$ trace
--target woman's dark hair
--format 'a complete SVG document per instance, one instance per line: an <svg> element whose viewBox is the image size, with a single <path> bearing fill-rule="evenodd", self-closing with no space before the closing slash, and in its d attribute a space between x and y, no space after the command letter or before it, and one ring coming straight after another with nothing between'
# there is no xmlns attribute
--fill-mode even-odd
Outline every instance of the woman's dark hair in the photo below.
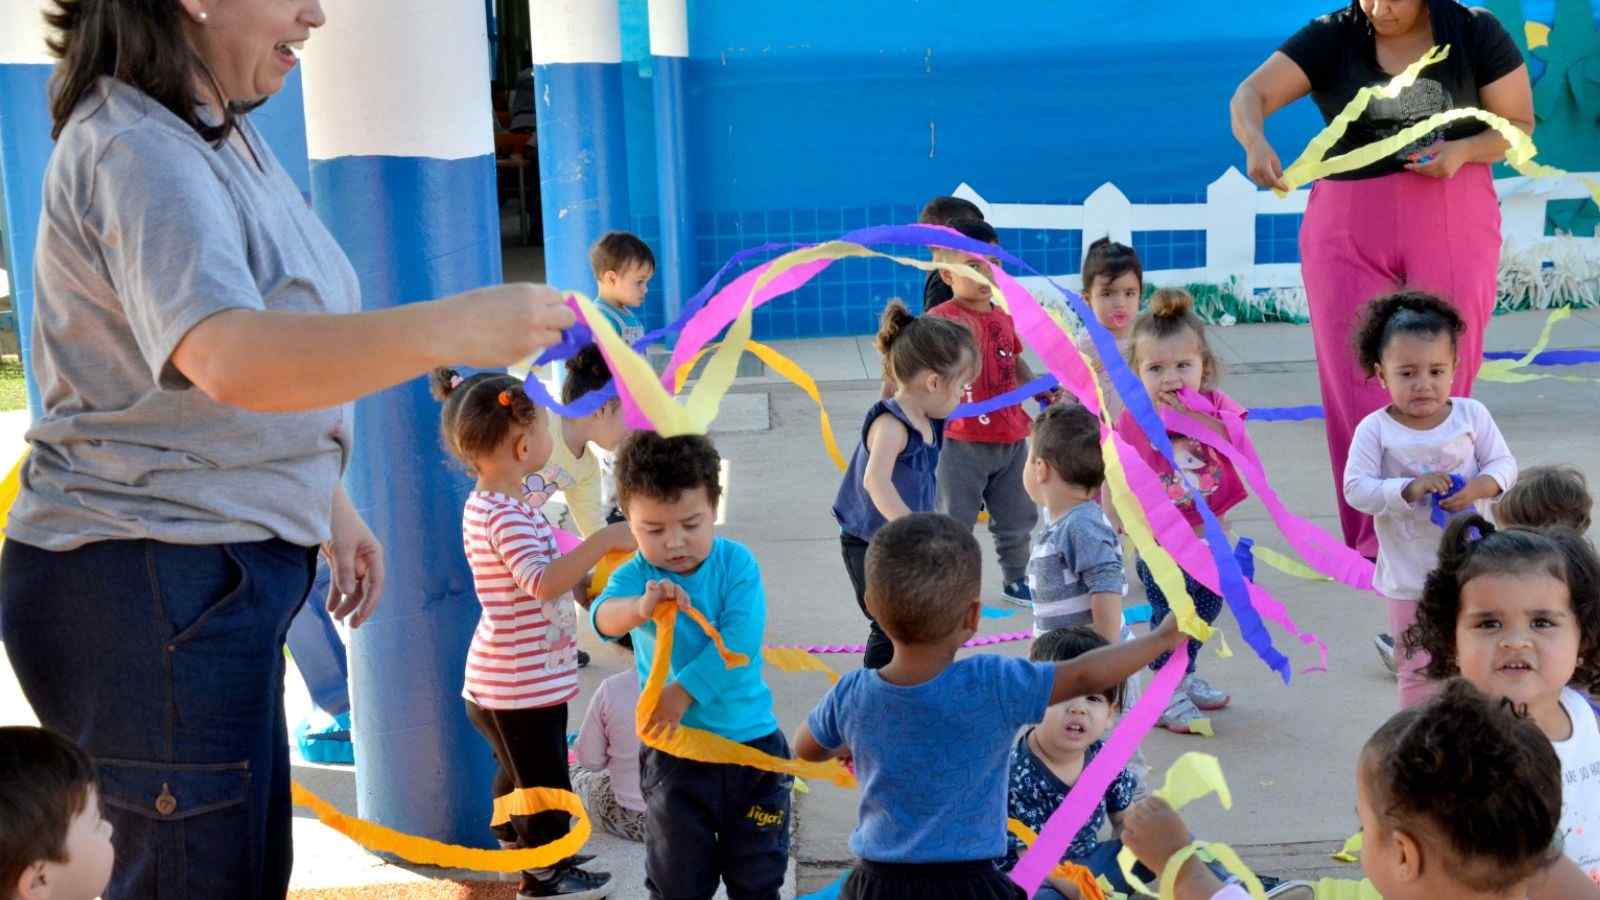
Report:
<svg viewBox="0 0 1600 900"><path fill-rule="evenodd" d="M510 433L513 425L525 427L536 421L538 409L526 392L521 380L506 373L481 372L463 378L455 369L437 368L430 375L430 388L433 396L441 401L441 437L447 449L472 472L474 460L497 449Z"/></svg>
<svg viewBox="0 0 1600 900"><path fill-rule="evenodd" d="M1452 305L1437 295L1420 291L1403 291L1375 298L1366 308L1354 336L1354 343L1359 363L1369 375L1376 373L1381 361L1383 351L1395 336L1402 333L1426 338L1449 336L1453 352L1466 328L1464 320Z"/></svg>
<svg viewBox="0 0 1600 900"><path fill-rule="evenodd" d="M55 11L43 14L46 22L55 33L46 40L50 52L59 59L52 77L51 94L52 138L58 138L74 111L103 75L129 84L160 103L209 142L220 146L238 125L238 116L259 106L265 97L241 101L225 98L219 81L192 45L184 29L184 12L177 0L54 0ZM200 117L201 101L195 94L195 84L203 79L219 98L226 100L220 124L209 124Z"/></svg>
<svg viewBox="0 0 1600 900"><path fill-rule="evenodd" d="M1105 277L1110 283L1130 272L1139 280L1141 291L1143 287L1142 265L1136 252L1132 247L1112 241L1106 236L1093 242L1088 249L1082 268L1082 280L1083 292L1086 300L1099 278Z"/></svg>
<svg viewBox="0 0 1600 900"><path fill-rule="evenodd" d="M565 362L565 378L562 385L562 404L569 404L586 395L605 386L612 381L612 375L602 353L596 344L588 344Z"/></svg>
<svg viewBox="0 0 1600 900"><path fill-rule="evenodd" d="M1523 882L1560 858L1562 850L1558 837L1562 805L1562 766L1550 742L1534 723L1517 714L1509 700L1492 701L1463 679L1455 679L1435 699L1391 717L1366 743L1359 772L1368 791L1374 813L1392 828L1406 831L1415 838L1436 838L1452 857L1444 868L1463 885L1483 892Z"/></svg>
<svg viewBox="0 0 1600 900"><path fill-rule="evenodd" d="M1208 342L1204 323L1194 311L1195 300L1188 291L1181 288L1162 288L1151 295L1147 311L1137 318L1130 341L1129 364L1137 375L1139 369L1140 343L1142 339L1164 340L1185 331L1193 332L1199 344L1202 363L1202 388L1213 388L1220 373L1220 364Z"/></svg>
<svg viewBox="0 0 1600 900"><path fill-rule="evenodd" d="M959 323L936 316L913 316L902 301L892 298L884 311L875 344L883 356L885 378L900 384L921 372L931 370L944 377L954 377L965 361L976 359L978 350L971 331Z"/></svg>
<svg viewBox="0 0 1600 900"><path fill-rule="evenodd" d="M1600 562L1590 542L1570 529L1558 526L1546 529L1515 527L1498 529L1481 515L1469 514L1452 518L1441 539L1438 565L1427 577L1422 597L1418 600L1416 622L1404 632L1402 652L1423 651L1431 657L1423 671L1429 678L1442 679L1459 675L1455 635L1461 608L1461 590L1469 582L1478 576L1545 574L1562 582L1568 589L1572 611L1580 633L1578 659L1572 682L1590 691L1600 690L1600 665L1596 665L1600 641Z"/></svg>
<svg viewBox="0 0 1600 900"><path fill-rule="evenodd" d="M1522 471L1514 485L1502 495L1495 505L1495 517L1502 526L1544 527L1562 525L1582 533L1590 529L1593 502L1584 473L1573 465L1535 466Z"/></svg>
<svg viewBox="0 0 1600 900"><path fill-rule="evenodd" d="M921 224L948 225L955 221L963 219L973 219L980 220L984 218L981 210L976 204L962 198L951 196L939 196L928 201L921 210L918 221Z"/></svg>
<svg viewBox="0 0 1600 900"><path fill-rule="evenodd" d="M26 868L42 860L63 863L67 861L67 836L72 820L84 810L97 779L92 760L76 744L56 732L36 727L13 726L0 728L0 891L14 890Z"/></svg>
<svg viewBox="0 0 1600 900"><path fill-rule="evenodd" d="M1109 642L1091 627L1086 625L1079 625L1069 627L1053 629L1035 638L1029 652L1029 660L1036 662L1064 662L1103 647L1111 646ZM1112 705L1120 707L1123 701L1124 683L1120 682L1101 691Z"/></svg>

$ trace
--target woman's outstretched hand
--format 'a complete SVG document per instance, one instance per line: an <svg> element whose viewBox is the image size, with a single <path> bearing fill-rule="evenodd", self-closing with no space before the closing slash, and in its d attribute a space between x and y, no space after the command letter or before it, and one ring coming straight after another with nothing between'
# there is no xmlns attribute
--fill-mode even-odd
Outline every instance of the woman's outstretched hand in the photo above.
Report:
<svg viewBox="0 0 1600 900"><path fill-rule="evenodd" d="M562 295L550 286L522 283L487 286L439 302L447 307L446 319L450 324L451 340L459 345L459 351L445 355L458 363L481 368L500 367L518 364L559 341L563 330L575 324L575 314L563 304Z"/></svg>

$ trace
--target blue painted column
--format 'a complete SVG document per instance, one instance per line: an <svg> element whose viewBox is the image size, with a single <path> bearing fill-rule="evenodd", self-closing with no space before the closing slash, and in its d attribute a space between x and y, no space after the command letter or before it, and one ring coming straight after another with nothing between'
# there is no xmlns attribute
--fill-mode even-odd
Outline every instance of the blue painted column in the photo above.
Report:
<svg viewBox="0 0 1600 900"><path fill-rule="evenodd" d="M311 193L306 133L302 69L296 68L286 77L283 87L264 104L250 114L250 119L309 203Z"/></svg>
<svg viewBox="0 0 1600 900"><path fill-rule="evenodd" d="M618 8L616 0L529 0L536 93L537 130L547 282L553 286L592 294L596 285L588 259L588 247L607 230L630 228Z"/></svg>
<svg viewBox="0 0 1600 900"><path fill-rule="evenodd" d="M698 281L689 153L688 155L685 92L688 73L688 41L686 0L649 0L653 104L656 144L658 199L662 252L657 275L665 300L665 321L676 321L687 298L692 296Z"/></svg>
<svg viewBox="0 0 1600 900"><path fill-rule="evenodd" d="M328 22L306 44L304 77L306 128L314 206L349 255L361 280L364 310L373 310L433 299L501 280L485 11L480 3L441 3L436 0L323 0ZM460 542L461 510L469 483L445 457L438 436L439 407L420 378L358 402L355 415L355 453L345 481L350 495L387 550L388 577L385 595L374 617L352 633L350 666L359 815L402 831L454 843L491 847L490 752L466 719L460 696L466 652L480 612Z"/></svg>
<svg viewBox="0 0 1600 900"><path fill-rule="evenodd" d="M43 410L31 367L32 353L33 260L40 213L45 166L53 146L47 87L53 64L44 43L45 34L41 0L13 0L0 11L0 178L3 182L4 207L3 211L11 300L19 336L29 412L35 420Z"/></svg>

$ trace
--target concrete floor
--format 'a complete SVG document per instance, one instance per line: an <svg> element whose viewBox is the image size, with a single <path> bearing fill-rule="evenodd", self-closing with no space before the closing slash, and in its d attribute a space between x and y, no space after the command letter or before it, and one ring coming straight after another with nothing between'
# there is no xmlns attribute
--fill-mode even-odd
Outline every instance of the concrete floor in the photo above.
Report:
<svg viewBox="0 0 1600 900"><path fill-rule="evenodd" d="M1187 814L1198 835L1230 842L1262 870L1293 875L1354 873L1329 861L1326 854L1355 829L1353 777L1357 749L1395 707L1393 682L1381 668L1370 641L1385 619L1377 600L1344 588L1295 580L1266 569L1261 580L1288 606L1301 625L1317 632L1330 644L1330 672L1298 676L1286 687L1251 655L1225 616L1222 624L1238 654L1224 661L1207 650L1200 665L1207 676L1233 693L1233 706L1215 715L1216 739L1153 733L1145 743L1146 755L1159 772L1184 750L1202 750L1219 756L1235 794L1232 811L1201 801ZM763 378L740 379L736 393L762 395L733 401L742 412L739 432L716 436L730 467L727 535L747 543L762 562L769 595L768 640L774 643L857 642L866 634L842 567L829 505L840 476L821 448L815 407L798 389ZM1594 440L1596 385L1544 381L1521 385L1481 383L1476 394L1490 407L1523 465L1569 461L1600 475L1600 452ZM1318 402L1309 328L1292 326L1240 326L1211 332L1228 369L1222 384L1246 406L1298 405ZM1251 429L1275 486L1289 507L1333 531L1332 486L1320 422L1255 424ZM867 339L844 338L776 344L810 370L821 384L836 436L847 451L877 388L878 363ZM817 783L796 801L796 882L803 892L828 884L850 861L847 838L855 820L855 795ZM427 878L377 860L308 819L297 819L297 888ZM767 670L781 722L791 733L827 687L822 678ZM601 866L632 882L614 896L641 897L639 848L595 838ZM1497 318L1489 331L1489 349L1521 349L1531 345L1545 319L1541 312ZM1600 313L1578 313L1556 333L1555 347L1600 347ZM295 775L340 803L354 796L349 770L300 767ZM1286 546L1259 505L1253 500L1230 517L1239 532L1281 549ZM601 679L629 663L585 634L582 641L594 654L574 715ZM0 662L0 724L32 720L7 667ZM1024 613L983 621L986 633L1026 628ZM19 446L18 421L0 420L0 447L10 454ZM307 708L304 688L291 679L290 718ZM858 656L824 657L841 673L860 664ZM1314 660L1279 640L1300 669ZM986 588L997 595L999 579L989 555ZM1600 375L1598 367L1580 367L1562 373ZM1005 645L991 652L1021 653L1024 645ZM1128 604L1143 603L1136 585Z"/></svg>

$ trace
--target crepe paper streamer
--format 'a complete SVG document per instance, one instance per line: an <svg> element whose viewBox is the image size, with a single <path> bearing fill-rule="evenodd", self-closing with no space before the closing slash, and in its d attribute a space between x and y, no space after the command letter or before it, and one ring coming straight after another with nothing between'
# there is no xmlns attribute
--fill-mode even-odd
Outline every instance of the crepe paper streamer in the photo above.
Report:
<svg viewBox="0 0 1600 900"><path fill-rule="evenodd" d="M1123 621L1127 624L1136 624L1150 622L1152 614L1152 607L1148 604L1128 608L1123 611Z"/></svg>
<svg viewBox="0 0 1600 900"><path fill-rule="evenodd" d="M1576 177L1590 191L1596 202L1600 204L1600 182L1533 161L1538 149L1530 136L1502 117L1481 109L1467 108L1447 110L1410 125L1390 137L1360 147L1330 159L1325 157L1333 145L1361 115L1374 97L1394 98L1415 81L1423 69L1446 58L1450 48L1435 46L1398 76L1383 86L1361 88L1349 104L1308 145L1305 151L1285 172L1282 180L1288 190L1273 188L1279 196L1317 179L1355 170L1392 155L1448 124L1463 119L1476 119L1495 131L1509 144L1504 161L1518 173L1531 178Z"/></svg>
<svg viewBox="0 0 1600 900"><path fill-rule="evenodd" d="M1460 492L1466 485L1466 481L1462 476L1455 474L1450 474L1450 489L1442 494L1436 493L1430 495L1430 518L1433 523L1442 529L1446 527L1453 513L1442 507L1441 501Z"/></svg>
<svg viewBox="0 0 1600 900"><path fill-rule="evenodd" d="M1253 549L1254 557L1277 571L1303 580L1331 582L1333 579L1316 571L1294 559L1265 546L1258 546Z"/></svg>
<svg viewBox="0 0 1600 900"><path fill-rule="evenodd" d="M1513 359L1497 358L1486 361L1480 368L1478 378L1492 382L1509 383L1519 383L1547 379L1581 383L1599 380L1591 377L1558 375L1546 373L1532 373L1521 371L1541 357L1550 355L1545 349L1550 341L1555 325L1569 317L1572 311L1570 307L1563 307L1555 310L1549 315L1535 345L1521 356ZM1600 361L1600 351L1571 351L1566 358L1576 357L1585 362Z"/></svg>
<svg viewBox="0 0 1600 900"><path fill-rule="evenodd" d="M1060 862L1050 872L1051 877L1072 883L1079 893L1082 900L1105 900L1105 895L1098 880L1086 867L1070 862ZM1030 847L1037 841L1037 834L1026 824L1015 818L1007 818L1007 831L1026 847Z"/></svg>
<svg viewBox="0 0 1600 900"><path fill-rule="evenodd" d="M1188 389L1181 392L1181 399L1189 409L1215 418L1224 427L1226 440L1189 416L1173 410L1163 410L1163 418L1169 429L1210 447L1224 455L1243 476L1289 543L1314 569L1358 590L1371 591L1374 572L1373 563L1310 522L1290 512L1271 484L1242 419L1237 413L1223 409L1211 399Z"/></svg>
<svg viewBox="0 0 1600 900"><path fill-rule="evenodd" d="M776 649L795 649L814 654L860 654L866 651L865 644L809 644L805 645L776 645ZM977 635L962 644L962 649L970 649L976 647L1028 640L1033 638L1032 630L984 635Z"/></svg>
<svg viewBox="0 0 1600 900"><path fill-rule="evenodd" d="M1214 738L1215 734L1210 717L1200 717L1190 720L1185 723L1191 734Z"/></svg>
<svg viewBox="0 0 1600 900"><path fill-rule="evenodd" d="M548 811L563 811L577 819L568 834L557 840L537 847L511 850L488 850L447 844L423 837L404 834L375 823L347 815L297 782L291 784L292 804L310 809L323 824L346 836L367 850L392 855L411 863L448 868L495 872L516 872L524 869L549 867L577 853L591 836L591 822L581 801L574 793L548 788L530 788L518 790L495 800L495 824L504 823L506 814L527 815Z"/></svg>
<svg viewBox="0 0 1600 900"><path fill-rule="evenodd" d="M1008 876L1029 896L1033 896L1060 859L1082 826L1099 806L1110 783L1121 771L1155 723L1184 677L1189 659L1188 642L1180 642L1140 698L1115 727L1100 750L1084 769L1061 803L1046 821L1036 842L1025 851Z"/></svg>
<svg viewBox="0 0 1600 900"><path fill-rule="evenodd" d="M1580 349L1565 349L1545 350L1536 354L1526 364L1535 366L1550 367L1581 365L1600 363L1600 350ZM1520 360L1527 354L1522 351L1494 351L1484 353L1485 360Z"/></svg>
<svg viewBox="0 0 1600 900"><path fill-rule="evenodd" d="M1016 614L1017 610L1005 608L991 607L982 607L981 614L983 618L1009 618Z"/></svg>
<svg viewBox="0 0 1600 900"><path fill-rule="evenodd" d="M1047 374L1036 378L1008 392L995 396L983 401L963 404L956 407L946 419L951 420L975 417L1018 405L1031 398L1057 389L1061 384L1054 375Z"/></svg>
<svg viewBox="0 0 1600 900"><path fill-rule="evenodd" d="M1332 854L1332 859L1346 863L1359 863L1359 855L1363 847L1364 832L1357 832L1345 841L1340 851Z"/></svg>
<svg viewBox="0 0 1600 900"><path fill-rule="evenodd" d="M840 677L838 673L810 653L798 648L782 647L766 647L763 651L763 658L766 663L784 671L793 673L808 672L817 672L826 675L832 683L839 683Z"/></svg>
<svg viewBox="0 0 1600 900"><path fill-rule="evenodd" d="M1152 795L1168 802L1177 811L1195 801L1215 792L1223 809L1232 809L1232 797L1218 759L1213 755L1190 752L1179 757L1168 770L1162 787L1153 791ZM1260 883L1231 849L1224 844L1206 844L1198 841L1169 858L1162 873L1160 894L1153 893L1133 872L1135 856L1126 846L1119 853L1117 861L1129 884L1141 893L1170 900L1179 870L1190 855L1204 849L1247 884L1253 897L1265 898Z"/></svg>
<svg viewBox="0 0 1600 900"><path fill-rule="evenodd" d="M1159 893L1152 892L1138 879L1130 875L1130 884L1137 892L1167 900L1176 900L1176 882L1183 865L1193 856L1203 853L1209 855L1240 879L1254 900L1265 900L1266 894L1260 880L1229 845L1218 842L1204 842L1196 841L1174 853L1168 860L1161 876Z"/></svg>
<svg viewBox="0 0 1600 900"><path fill-rule="evenodd" d="M832 426L818 386L812 376L797 364L769 346L751 340L747 346L748 350L770 368L797 386L809 396L817 406L819 415L819 425L826 451L840 471L847 470L847 462L836 442Z"/></svg>
<svg viewBox="0 0 1600 900"><path fill-rule="evenodd" d="M9 517L9 511L17 498L20 491L20 473L28 457L28 449L26 447L0 483L0 542L4 541L4 529Z"/></svg>
<svg viewBox="0 0 1600 900"><path fill-rule="evenodd" d="M655 608L656 643L649 675L642 689L636 713L636 728L642 742L646 745L679 758L709 763L738 765L773 772L829 781L846 788L857 786L855 777L836 759L820 763L777 757L702 729L681 725L657 729L650 726L665 686L671 661L674 633L680 612L694 621L714 643L726 666L736 668L749 664L749 658L728 648L719 632L700 610L662 603Z"/></svg>
<svg viewBox="0 0 1600 900"><path fill-rule="evenodd" d="M1551 26L1541 22L1533 21L1524 21L1525 41L1529 51L1541 48L1549 45L1549 37L1551 30Z"/></svg>
<svg viewBox="0 0 1600 900"><path fill-rule="evenodd" d="M1304 405L1302 406L1270 407L1252 407L1247 410L1247 416L1251 421L1264 422L1306 421L1321 419L1325 417L1322 405Z"/></svg>

